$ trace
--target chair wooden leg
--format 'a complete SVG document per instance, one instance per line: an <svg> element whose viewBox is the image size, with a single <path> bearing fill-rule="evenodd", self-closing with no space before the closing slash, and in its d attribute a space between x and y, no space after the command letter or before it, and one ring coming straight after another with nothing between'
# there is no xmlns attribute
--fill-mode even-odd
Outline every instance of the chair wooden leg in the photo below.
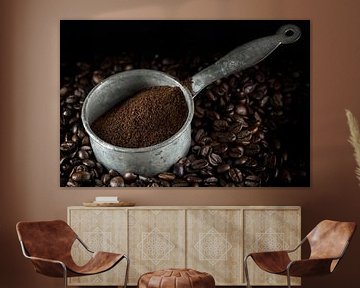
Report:
<svg viewBox="0 0 360 288"><path fill-rule="evenodd" d="M247 260L250 255L247 255L244 259L244 270L245 276L247 287L247 288L251 288L249 277L247 262Z"/></svg>
<svg viewBox="0 0 360 288"><path fill-rule="evenodd" d="M126 259L126 270L125 275L124 284L123 288L127 288L128 277L129 269L130 259L126 256L123 257Z"/></svg>

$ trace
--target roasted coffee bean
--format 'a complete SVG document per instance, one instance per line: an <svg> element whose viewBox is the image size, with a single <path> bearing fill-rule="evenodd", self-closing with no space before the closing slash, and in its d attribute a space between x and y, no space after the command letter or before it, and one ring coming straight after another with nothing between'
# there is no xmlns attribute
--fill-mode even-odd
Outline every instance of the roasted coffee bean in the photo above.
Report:
<svg viewBox="0 0 360 288"><path fill-rule="evenodd" d="M158 178L162 180L169 181L171 181L175 179L176 175L172 173L168 172L165 172L158 174Z"/></svg>
<svg viewBox="0 0 360 288"><path fill-rule="evenodd" d="M237 146L235 147L230 149L229 154L230 157L233 158L241 158L243 156L244 152L244 148L241 146Z"/></svg>
<svg viewBox="0 0 360 288"><path fill-rule="evenodd" d="M80 184L76 182L71 179L70 178L66 184L67 187L79 187L80 185Z"/></svg>
<svg viewBox="0 0 360 288"><path fill-rule="evenodd" d="M89 136L86 135L82 140L81 144L85 146L88 145L86 146L90 145L90 143Z"/></svg>
<svg viewBox="0 0 360 288"><path fill-rule="evenodd" d="M204 184L207 185L216 185L216 184L218 181L219 180L215 177L209 177L204 179Z"/></svg>
<svg viewBox="0 0 360 288"><path fill-rule="evenodd" d="M116 171L112 169L111 170L110 168L109 173L111 177L119 176L119 173Z"/></svg>
<svg viewBox="0 0 360 288"><path fill-rule="evenodd" d="M212 138L207 136L205 137L203 137L200 142L201 145L206 145L211 143L212 142Z"/></svg>
<svg viewBox="0 0 360 288"><path fill-rule="evenodd" d="M188 175L190 176L186 176L185 178L187 182L192 183L201 183L203 181L202 178L196 176Z"/></svg>
<svg viewBox="0 0 360 288"><path fill-rule="evenodd" d="M243 128L243 124L241 123L237 123L235 124L230 127L230 131L235 134L240 133Z"/></svg>
<svg viewBox="0 0 360 288"><path fill-rule="evenodd" d="M217 166L221 164L222 164L222 159L218 154L214 153L210 153L207 158L209 163L213 166Z"/></svg>
<svg viewBox="0 0 360 288"><path fill-rule="evenodd" d="M74 172L71 177L72 180L78 182L87 182L91 180L91 173L90 173L86 171L77 171L79 172Z"/></svg>
<svg viewBox="0 0 360 288"><path fill-rule="evenodd" d="M175 165L174 163L173 169L173 173L177 176L181 178L184 174L184 164L180 163L176 163Z"/></svg>
<svg viewBox="0 0 360 288"><path fill-rule="evenodd" d="M227 131L229 126L228 122L224 120L216 120L213 122L214 130L217 131Z"/></svg>
<svg viewBox="0 0 360 288"><path fill-rule="evenodd" d="M220 120L221 117L220 114L215 111L211 110L207 112L207 118L214 121L219 120Z"/></svg>
<svg viewBox="0 0 360 288"><path fill-rule="evenodd" d="M84 165L80 164L82 165L79 165L75 167L74 166L74 171L77 172L79 172L88 171L88 167Z"/></svg>
<svg viewBox="0 0 360 288"><path fill-rule="evenodd" d="M174 179L172 183L172 186L175 187L185 187L189 186L189 184L186 180L178 179Z"/></svg>
<svg viewBox="0 0 360 288"><path fill-rule="evenodd" d="M206 110L202 107L198 106L195 106L194 113L195 116L199 118L203 118L205 115Z"/></svg>
<svg viewBox="0 0 360 288"><path fill-rule="evenodd" d="M228 113L234 110L234 104L231 103L229 104L225 107L225 113L226 111L228 115L230 114Z"/></svg>
<svg viewBox="0 0 360 288"><path fill-rule="evenodd" d="M195 142L200 143L202 139L206 136L205 130L203 129L199 129L196 133L195 138Z"/></svg>
<svg viewBox="0 0 360 288"><path fill-rule="evenodd" d="M243 130L237 134L236 137L236 143L239 144L246 145L250 143L252 138L252 133L250 131L246 130Z"/></svg>
<svg viewBox="0 0 360 288"><path fill-rule="evenodd" d="M61 144L60 149L62 151L66 152L70 152L74 150L75 148L76 150L76 143L72 142L65 142Z"/></svg>
<svg viewBox="0 0 360 288"><path fill-rule="evenodd" d="M223 164L219 166L218 166L216 170L217 172L217 173L221 174L226 172L232 167L228 164Z"/></svg>
<svg viewBox="0 0 360 288"><path fill-rule="evenodd" d="M254 159L250 157L248 157L245 165L248 167L256 167L258 166L258 162Z"/></svg>
<svg viewBox="0 0 360 288"><path fill-rule="evenodd" d="M243 176L241 170L237 168L231 168L228 173L229 173L230 178L233 182L238 183L242 182Z"/></svg>
<svg viewBox="0 0 360 288"><path fill-rule="evenodd" d="M82 163L86 166L92 168L96 167L96 166L95 162L89 159L85 159L81 161L83 162Z"/></svg>
<svg viewBox="0 0 360 288"><path fill-rule="evenodd" d="M214 93L210 90L208 90L206 94L208 99L213 102L214 102L218 99L217 98Z"/></svg>
<svg viewBox="0 0 360 288"><path fill-rule="evenodd" d="M68 91L68 87L62 87L60 90L60 97L63 97L67 95Z"/></svg>
<svg viewBox="0 0 360 288"><path fill-rule="evenodd" d="M247 109L247 107L245 105L241 104L240 104L236 106L235 109L235 113L242 116L246 116L248 112Z"/></svg>
<svg viewBox="0 0 360 288"><path fill-rule="evenodd" d="M245 179L245 185L251 187L255 187L259 186L260 182L260 178L256 175L248 175Z"/></svg>
<svg viewBox="0 0 360 288"><path fill-rule="evenodd" d="M117 176L113 177L110 181L109 185L112 187L124 187L124 179L120 176Z"/></svg>
<svg viewBox="0 0 360 288"><path fill-rule="evenodd" d="M255 76L255 77L257 81L257 82L262 83L264 82L266 78L265 77L264 73L260 71L258 71Z"/></svg>
<svg viewBox="0 0 360 288"><path fill-rule="evenodd" d="M81 139L85 137L86 135L84 131L80 128L79 128L77 132L77 136Z"/></svg>
<svg viewBox="0 0 360 288"><path fill-rule="evenodd" d="M102 72L100 71L94 71L93 73L92 80L94 84L98 84L100 82L104 79L104 76Z"/></svg>
<svg viewBox="0 0 360 288"><path fill-rule="evenodd" d="M201 146L199 145L194 145L193 147L192 145L191 151L196 154L198 154L200 152L201 148Z"/></svg>
<svg viewBox="0 0 360 288"><path fill-rule="evenodd" d="M124 172L123 178L126 183L130 183L134 182L137 178L137 175L134 173L130 172L126 172L125 174Z"/></svg>
<svg viewBox="0 0 360 288"><path fill-rule="evenodd" d="M206 145L202 147L201 147L199 155L204 156L202 157L207 157L211 152L212 151L212 147L210 145Z"/></svg>
<svg viewBox="0 0 360 288"><path fill-rule="evenodd" d="M228 145L224 143L219 143L221 144L215 144L217 145L213 146L213 152L218 154L222 154L226 152L228 149Z"/></svg>
<svg viewBox="0 0 360 288"><path fill-rule="evenodd" d="M208 166L209 164L206 160L202 159L200 159L193 161L191 164L191 168L195 170L200 170Z"/></svg>
<svg viewBox="0 0 360 288"><path fill-rule="evenodd" d="M160 187L160 185L158 183L154 182L149 184L148 183L147 187Z"/></svg>
<svg viewBox="0 0 360 288"><path fill-rule="evenodd" d="M96 162L95 165L95 169L98 171L99 175L102 175L104 171L104 167L98 162Z"/></svg>
<svg viewBox="0 0 360 288"><path fill-rule="evenodd" d="M236 139L236 135L234 133L228 132L214 132L213 135L214 139L221 143L225 143L234 142Z"/></svg>
<svg viewBox="0 0 360 288"><path fill-rule="evenodd" d="M100 179L95 179L94 183L95 181L95 186L98 187L103 187L104 185Z"/></svg>
<svg viewBox="0 0 360 288"><path fill-rule="evenodd" d="M245 155L250 156L254 156L260 153L261 149L260 145L256 144L250 144L245 147Z"/></svg>
<svg viewBox="0 0 360 288"><path fill-rule="evenodd" d="M71 141L75 143L76 143L81 139L76 135L72 135Z"/></svg>
<svg viewBox="0 0 360 288"><path fill-rule="evenodd" d="M88 159L89 157L89 153L87 151L83 150L79 150L78 155L79 158L82 159Z"/></svg>
<svg viewBox="0 0 360 288"><path fill-rule="evenodd" d="M209 166L205 168L200 171L201 178L203 176L207 177L212 176L214 175L213 171L210 166Z"/></svg>
<svg viewBox="0 0 360 288"><path fill-rule="evenodd" d="M65 101L67 104L73 104L77 102L78 102L78 97L74 96L76 95L70 95L72 96L68 96Z"/></svg>
<svg viewBox="0 0 360 288"><path fill-rule="evenodd" d="M239 158L234 161L234 165L236 166L240 166L246 164L249 159L249 157L245 156L243 156Z"/></svg>
<svg viewBox="0 0 360 288"><path fill-rule="evenodd" d="M164 187L170 187L171 186L169 181L161 180L160 179L159 186Z"/></svg>
<svg viewBox="0 0 360 288"><path fill-rule="evenodd" d="M69 160L69 163L74 167L81 164L83 162L78 158L73 158Z"/></svg>
<svg viewBox="0 0 360 288"><path fill-rule="evenodd" d="M250 82L248 83L246 83L243 88L243 90L245 94L249 94L253 92L255 89L256 85Z"/></svg>

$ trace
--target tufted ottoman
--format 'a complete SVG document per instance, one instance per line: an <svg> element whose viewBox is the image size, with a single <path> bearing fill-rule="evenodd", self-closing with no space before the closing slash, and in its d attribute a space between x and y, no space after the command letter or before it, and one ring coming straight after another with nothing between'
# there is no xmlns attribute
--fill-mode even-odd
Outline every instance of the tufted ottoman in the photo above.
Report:
<svg viewBox="0 0 360 288"><path fill-rule="evenodd" d="M195 270L189 269L165 269L167 270L162 270L151 272L146 273L141 276L138 281L138 288L215 288L215 281L212 275L204 272L199 272Z"/></svg>

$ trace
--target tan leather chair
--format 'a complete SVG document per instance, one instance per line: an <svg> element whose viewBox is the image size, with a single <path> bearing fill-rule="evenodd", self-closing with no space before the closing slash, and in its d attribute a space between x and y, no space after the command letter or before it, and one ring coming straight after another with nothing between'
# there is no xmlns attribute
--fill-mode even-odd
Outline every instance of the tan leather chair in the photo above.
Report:
<svg viewBox="0 0 360 288"><path fill-rule="evenodd" d="M126 259L127 263L125 275L124 288L126 288L128 276L129 259L126 255L106 252L93 252L85 245L67 223L61 220L55 220L53 221L27 222L21 222L17 223L16 228L22 251L25 257L31 260L36 272L52 277L63 277L65 287L67 287L67 277L85 276L104 272L111 269L123 259ZM71 247L77 239L92 255L89 261L84 266L78 266L71 257Z"/></svg>
<svg viewBox="0 0 360 288"><path fill-rule="evenodd" d="M356 229L356 223L352 222L341 222L328 220L324 220L317 225L301 242L297 247L291 250L281 251L275 251L251 253L244 258L244 270L247 283L247 287L251 287L249 280L247 261L250 256L258 266L263 270L270 273L282 275L287 275L287 279L288 287L291 288L290 276L301 277L328 274L334 271L335 268L343 256ZM288 253L293 252L308 240L311 249L310 258L292 261Z"/></svg>

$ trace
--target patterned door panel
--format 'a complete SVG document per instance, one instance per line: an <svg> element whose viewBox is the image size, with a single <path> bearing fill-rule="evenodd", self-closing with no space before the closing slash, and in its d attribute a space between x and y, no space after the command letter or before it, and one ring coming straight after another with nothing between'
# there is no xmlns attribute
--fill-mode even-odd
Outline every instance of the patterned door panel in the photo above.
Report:
<svg viewBox="0 0 360 288"><path fill-rule="evenodd" d="M242 210L187 210L187 266L196 270L208 272L214 276L217 285L239 285L242 281L242 261L243 257L242 252Z"/></svg>
<svg viewBox="0 0 360 288"><path fill-rule="evenodd" d="M290 210L269 209L255 210L249 210L244 210L244 256L252 252L271 251L293 249L299 244L301 235L300 226L300 212L298 209ZM251 284L256 285L286 285L286 277L267 273L258 268L251 259L248 260L249 268L249 275ZM297 252L293 253L292 258L300 259L301 253L300 248ZM299 278L292 278L292 284L300 284Z"/></svg>
<svg viewBox="0 0 360 288"><path fill-rule="evenodd" d="M127 249L127 219L126 210L115 209L111 210L97 209L84 209L82 210L70 210L68 217L70 225L88 247L93 251L102 251L120 253L126 253ZM107 272L91 276L69 278L69 285L113 285L114 283L121 286L124 280L125 268L125 261L121 261L118 265L111 270ZM77 240L72 248L72 254L75 261L81 265L87 262L89 258L89 254Z"/></svg>
<svg viewBox="0 0 360 288"><path fill-rule="evenodd" d="M131 266L129 282L136 285L138 279L141 274L151 271L168 268L185 268L185 210L148 210L129 210L129 254L131 261Z"/></svg>

